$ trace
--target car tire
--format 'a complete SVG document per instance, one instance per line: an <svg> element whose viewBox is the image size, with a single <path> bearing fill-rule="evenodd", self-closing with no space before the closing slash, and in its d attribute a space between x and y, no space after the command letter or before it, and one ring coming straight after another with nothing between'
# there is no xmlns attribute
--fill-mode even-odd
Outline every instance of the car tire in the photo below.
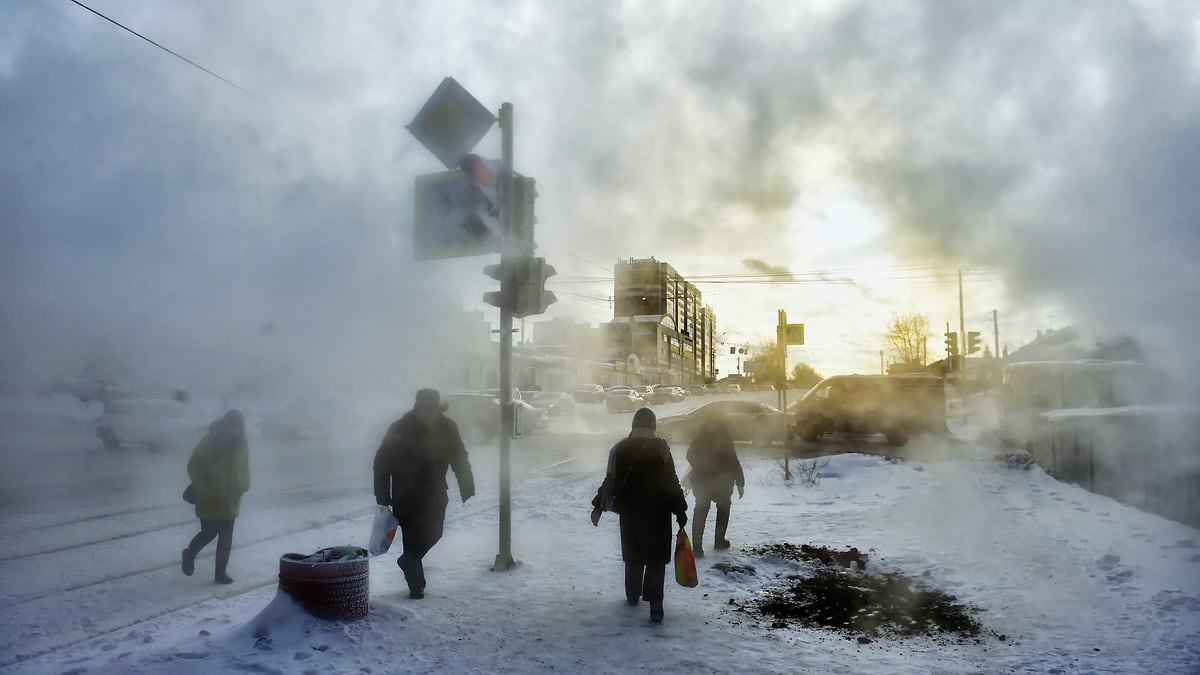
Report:
<svg viewBox="0 0 1200 675"><path fill-rule="evenodd" d="M112 428L108 427L104 427L97 430L96 435L101 440L104 447L109 450L114 450L119 448L120 442Z"/></svg>
<svg viewBox="0 0 1200 675"><path fill-rule="evenodd" d="M815 442L822 436L823 432L817 425L810 424L801 428L799 435L802 440L808 442Z"/></svg>

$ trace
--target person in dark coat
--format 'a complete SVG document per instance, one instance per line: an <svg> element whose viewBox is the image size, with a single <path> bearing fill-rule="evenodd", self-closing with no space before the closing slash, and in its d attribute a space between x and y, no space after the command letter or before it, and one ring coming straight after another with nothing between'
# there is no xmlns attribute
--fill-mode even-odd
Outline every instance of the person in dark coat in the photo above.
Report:
<svg viewBox="0 0 1200 675"><path fill-rule="evenodd" d="M201 530L182 552L182 572L189 577L193 574L196 555L216 537L215 582L225 584L234 582L226 573L231 550L234 524L239 513L241 496L250 489L250 476L243 415L238 410L231 410L210 425L208 433L196 446L188 462L188 473L195 490L195 512L201 523Z"/></svg>
<svg viewBox="0 0 1200 675"><path fill-rule="evenodd" d="M474 481L467 453L455 422L442 414L449 406L440 404L440 394L431 388L417 391L414 408L389 427L374 459L374 490L377 503L391 508L398 521L404 551L397 561L404 574L412 598L423 598L426 584L422 558L442 537L448 500L447 469L453 468L463 503L474 495Z"/></svg>
<svg viewBox="0 0 1200 675"><path fill-rule="evenodd" d="M726 537L731 505L731 494L735 484L740 498L744 495L744 475L726 421L717 416L705 421L700 427L689 447L686 456L691 467L689 481L695 496L692 533L693 553L698 558L703 556L703 538L706 521L712 502L717 506L714 549L728 549L730 544Z"/></svg>
<svg viewBox="0 0 1200 675"><path fill-rule="evenodd" d="M687 506L666 440L655 437L656 417L650 408L641 408L634 414L631 433L612 448L606 477L593 500L592 523L597 526L603 510L613 510L619 515L621 550L625 568L625 591L629 605L637 605L642 598L650 603L651 621L663 621L664 582L666 565L672 558L673 529L670 518L673 513L681 529L687 523Z"/></svg>

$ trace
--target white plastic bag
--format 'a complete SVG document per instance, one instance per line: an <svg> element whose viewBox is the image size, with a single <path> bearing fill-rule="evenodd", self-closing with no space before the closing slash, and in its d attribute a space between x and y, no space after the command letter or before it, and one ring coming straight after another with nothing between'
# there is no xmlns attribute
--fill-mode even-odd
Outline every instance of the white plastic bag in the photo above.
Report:
<svg viewBox="0 0 1200 675"><path fill-rule="evenodd" d="M372 555L379 555L387 552L393 542L398 525L398 521L389 506L378 505L373 524L367 551Z"/></svg>

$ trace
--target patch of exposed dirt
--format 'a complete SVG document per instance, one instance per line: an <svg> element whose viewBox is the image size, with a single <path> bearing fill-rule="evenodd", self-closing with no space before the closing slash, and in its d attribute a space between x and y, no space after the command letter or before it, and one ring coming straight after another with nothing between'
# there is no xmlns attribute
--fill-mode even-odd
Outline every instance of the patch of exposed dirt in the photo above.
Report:
<svg viewBox="0 0 1200 675"><path fill-rule="evenodd" d="M771 621L771 628L784 628L794 623L807 627L837 630L866 643L873 638L948 635L966 638L979 636L983 628L971 615L979 610L957 602L954 595L929 587L925 582L896 573L869 573L865 571L868 556L854 548L844 551L806 545L798 547L786 542L748 549L747 553L761 557L776 556L789 560L815 563L810 573L788 575L786 586L759 591L763 598L752 602L739 609Z"/></svg>

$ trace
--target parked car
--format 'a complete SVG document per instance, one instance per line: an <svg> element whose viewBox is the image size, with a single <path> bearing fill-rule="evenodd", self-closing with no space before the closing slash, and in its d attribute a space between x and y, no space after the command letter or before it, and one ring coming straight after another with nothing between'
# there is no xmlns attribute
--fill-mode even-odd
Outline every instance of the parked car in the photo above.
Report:
<svg viewBox="0 0 1200 675"><path fill-rule="evenodd" d="M817 441L824 433L841 432L864 434L885 434L889 444L900 447L908 443L910 433L924 431L947 432L945 386L941 378L928 374L905 374L901 375L842 375L825 378L793 405L789 405L789 413L796 436L806 441Z"/></svg>
<svg viewBox="0 0 1200 675"><path fill-rule="evenodd" d="M537 408L545 410L551 417L560 416L568 416L574 414L575 408L575 401L570 394L563 392L536 392L526 401Z"/></svg>
<svg viewBox="0 0 1200 675"><path fill-rule="evenodd" d="M711 393L707 386L700 384L687 386L687 390L690 395L701 395Z"/></svg>
<svg viewBox="0 0 1200 675"><path fill-rule="evenodd" d="M628 387L615 387L608 390L605 400L606 407L609 412L633 412L644 405L644 400L637 392Z"/></svg>
<svg viewBox="0 0 1200 675"><path fill-rule="evenodd" d="M602 403L605 399L606 393L603 387L598 384L583 384L578 387L572 392L572 396L575 401L579 403Z"/></svg>
<svg viewBox="0 0 1200 675"><path fill-rule="evenodd" d="M665 417L658 419L658 434L673 444L683 445L691 441L702 423L715 417L722 417L727 421L731 435L735 441L748 442L764 448L774 442L781 441L790 436L785 418L776 408L760 402L745 400L718 400L703 405L684 414Z"/></svg>
<svg viewBox="0 0 1200 675"><path fill-rule="evenodd" d="M204 436L213 418L199 416L186 404L171 398L128 398L109 401L105 404L104 413L98 418L95 434L107 449L115 449L125 444L143 445L153 452L163 449L177 450L192 447Z"/></svg>
<svg viewBox="0 0 1200 675"><path fill-rule="evenodd" d="M681 389L672 385L655 385L650 394L644 397L645 402L651 404L656 404L680 402L684 400L684 395Z"/></svg>
<svg viewBox="0 0 1200 675"><path fill-rule="evenodd" d="M480 392L454 392L443 397L443 401L449 405L445 413L447 417L455 421L465 443L472 444L484 443L498 438L501 429L499 390L494 389ZM547 410L535 407L527 402L513 398L512 404L520 418L520 424L524 432L546 429L549 425Z"/></svg>
<svg viewBox="0 0 1200 675"><path fill-rule="evenodd" d="M484 443L495 439L500 433L499 398L483 392L453 392L442 397L443 402L449 405L444 414L454 420L465 443L472 444Z"/></svg>

